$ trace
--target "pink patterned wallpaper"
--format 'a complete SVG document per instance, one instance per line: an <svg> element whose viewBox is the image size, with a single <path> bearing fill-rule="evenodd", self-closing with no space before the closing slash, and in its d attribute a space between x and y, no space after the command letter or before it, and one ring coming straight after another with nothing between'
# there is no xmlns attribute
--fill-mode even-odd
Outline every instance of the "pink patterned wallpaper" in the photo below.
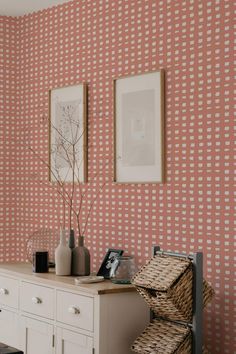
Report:
<svg viewBox="0 0 236 354"><path fill-rule="evenodd" d="M83 219L99 184L106 182L105 188L94 205L86 235L86 242L91 252L94 270L99 266L107 247L123 248L136 256L140 265L149 258L152 244L159 244L164 249L183 252L204 251L204 274L216 291L215 300L206 312L205 338L211 353L231 354L236 351L235 330L235 295L234 286L235 258L234 237L235 233L234 210L235 194L234 171L233 70L233 1L169 0L80 0L15 19L0 17L0 165L0 261L25 260L25 240L38 228L58 228L63 216L62 205L59 197L47 181L48 171L28 150L28 146L34 147L46 160L48 153L48 142L47 129L42 122L48 114L48 91L52 88L84 82L88 82L89 108L89 167L88 202L85 206ZM166 74L166 184L122 185L112 183L113 173L113 79L121 76L151 71L164 67ZM102 166L102 172L93 183L92 178Z"/></svg>

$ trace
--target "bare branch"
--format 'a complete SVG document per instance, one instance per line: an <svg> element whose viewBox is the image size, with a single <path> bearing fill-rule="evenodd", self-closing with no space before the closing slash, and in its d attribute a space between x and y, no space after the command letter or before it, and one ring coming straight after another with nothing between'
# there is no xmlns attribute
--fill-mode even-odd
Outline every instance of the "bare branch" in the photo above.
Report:
<svg viewBox="0 0 236 354"><path fill-rule="evenodd" d="M86 218L85 225L83 229L83 233L82 234L84 235L86 231L88 223L92 209L94 204L98 198L98 197L100 194L106 183L104 182L96 194L96 195L90 205L90 207Z"/></svg>
<svg viewBox="0 0 236 354"><path fill-rule="evenodd" d="M89 189L87 184L82 185L80 178L80 171L82 167L83 161L79 156L81 151L85 148L81 141L86 131L74 117L81 102L76 105L71 104L61 105L60 118L63 120L56 126L50 122L50 130L55 132L54 139L51 148L51 163L45 161L31 146L29 149L49 171L53 179L56 183L56 192L61 197L63 204L63 223L65 226L65 208L69 207L69 225L71 230L72 226L72 217L75 216L79 235L84 235L86 231L93 207L106 183L105 181L98 189L93 199L89 202L87 214L84 221L81 220L81 215L83 208ZM102 173L111 159L108 159L104 164L100 165L98 170L90 179L92 184ZM46 121L46 115L43 115L40 124ZM71 182L66 182L67 178L71 174L72 179ZM46 182L40 181L43 185L48 185ZM86 145L86 149L88 150L88 145ZM62 168L65 170L62 172Z"/></svg>

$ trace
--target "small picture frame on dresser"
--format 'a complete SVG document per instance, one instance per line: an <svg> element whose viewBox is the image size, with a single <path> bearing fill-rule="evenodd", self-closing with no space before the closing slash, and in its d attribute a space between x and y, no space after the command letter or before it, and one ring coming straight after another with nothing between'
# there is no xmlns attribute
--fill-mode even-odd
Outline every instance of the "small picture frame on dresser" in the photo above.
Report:
<svg viewBox="0 0 236 354"><path fill-rule="evenodd" d="M119 249L108 249L108 250L104 258L97 274L98 276L102 276L106 279L110 279L110 272L113 264L116 259L123 254L124 251Z"/></svg>

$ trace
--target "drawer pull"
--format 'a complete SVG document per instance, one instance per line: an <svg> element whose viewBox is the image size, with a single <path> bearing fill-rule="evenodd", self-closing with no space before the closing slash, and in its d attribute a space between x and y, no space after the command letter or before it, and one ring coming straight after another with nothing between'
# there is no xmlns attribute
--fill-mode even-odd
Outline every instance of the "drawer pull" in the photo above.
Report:
<svg viewBox="0 0 236 354"><path fill-rule="evenodd" d="M5 295L9 294L9 291L8 290L4 288L0 288L0 293L1 295Z"/></svg>
<svg viewBox="0 0 236 354"><path fill-rule="evenodd" d="M68 312L72 314L79 314L80 312L79 308L75 307L76 306L71 306L70 308L69 306Z"/></svg>
<svg viewBox="0 0 236 354"><path fill-rule="evenodd" d="M32 303L37 304L41 304L42 302L42 300L38 297L33 297L32 299Z"/></svg>

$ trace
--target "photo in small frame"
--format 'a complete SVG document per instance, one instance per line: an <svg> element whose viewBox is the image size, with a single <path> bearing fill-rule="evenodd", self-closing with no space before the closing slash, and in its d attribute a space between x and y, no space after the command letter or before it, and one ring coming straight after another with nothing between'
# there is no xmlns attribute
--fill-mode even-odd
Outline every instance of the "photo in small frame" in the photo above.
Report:
<svg viewBox="0 0 236 354"><path fill-rule="evenodd" d="M121 256L122 255L124 251L123 250L113 249L108 249L108 250L105 256L97 274L98 276L102 276L106 279L110 279L110 273L112 265L117 257Z"/></svg>

